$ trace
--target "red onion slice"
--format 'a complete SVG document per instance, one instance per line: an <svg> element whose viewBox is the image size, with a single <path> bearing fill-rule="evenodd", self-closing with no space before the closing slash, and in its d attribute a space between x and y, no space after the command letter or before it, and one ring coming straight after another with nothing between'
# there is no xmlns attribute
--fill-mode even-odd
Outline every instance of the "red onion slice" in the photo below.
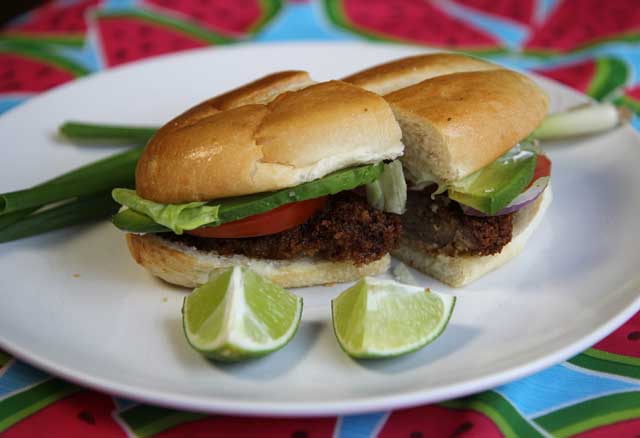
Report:
<svg viewBox="0 0 640 438"><path fill-rule="evenodd" d="M495 216L503 215L515 212L528 205L537 199L545 189L549 183L550 177L540 177L526 190L512 200L512 202L494 215ZM490 216L482 212L466 205L460 204L462 209L465 214L473 216Z"/></svg>

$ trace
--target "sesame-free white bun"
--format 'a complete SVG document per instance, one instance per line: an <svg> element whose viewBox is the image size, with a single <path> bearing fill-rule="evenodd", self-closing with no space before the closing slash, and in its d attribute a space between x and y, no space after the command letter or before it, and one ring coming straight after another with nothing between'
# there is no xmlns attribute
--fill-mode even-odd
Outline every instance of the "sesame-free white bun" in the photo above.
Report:
<svg viewBox="0 0 640 438"><path fill-rule="evenodd" d="M453 257L440 254L436 255L421 250L410 237L404 235L401 239L400 248L392 253L397 258L418 270L440 281L453 287L461 287L500 267L521 253L530 237L538 226L552 200L552 194L551 187L547 187L536 201L515 213L514 218L512 239L498 254L486 256L461 256Z"/></svg>
<svg viewBox="0 0 640 438"><path fill-rule="evenodd" d="M416 182L433 178L446 183L461 179L489 164L512 148L534 130L548 114L548 97L532 80L521 74L504 69L450 74L436 77L386 95L385 99L390 103L403 132L403 139L406 149L402 160L409 179Z"/></svg>
<svg viewBox="0 0 640 438"><path fill-rule="evenodd" d="M291 70L272 73L224 93L208 99L190 108L173 119L161 129L165 131L175 130L181 127L191 125L202 119L219 112L250 104L267 104L284 92L298 90L309 86L315 83L306 71Z"/></svg>
<svg viewBox="0 0 640 438"><path fill-rule="evenodd" d="M407 178L413 182L432 180L448 183L462 178L489 164L528 135L541 123L548 111L548 97L532 80L525 76L489 62L463 55L448 53L435 53L404 58L371 67L347 77L342 80L385 96L391 106L402 130L405 152L402 158Z"/></svg>
<svg viewBox="0 0 640 438"><path fill-rule="evenodd" d="M211 272L236 265L246 266L262 276L283 287L299 287L353 281L365 276L382 274L389 268L390 258L388 254L378 260L360 266L349 262L336 262L314 257L305 257L289 260L275 260L250 258L242 255L222 256L210 251L201 251L181 243L173 242L153 234L141 235L127 234L127 240L130 252L135 260L152 274L172 284L187 287L194 287L207 282Z"/></svg>
<svg viewBox="0 0 640 438"><path fill-rule="evenodd" d="M138 163L136 171L136 191L141 197L160 203L182 203L245 195L287 188L320 178L334 171L355 165L378 162L398 157L403 151L400 129L387 102L380 96L347 83L338 81L330 81L283 93L267 104L249 104L222 111L202 104L165 125L148 143Z"/></svg>

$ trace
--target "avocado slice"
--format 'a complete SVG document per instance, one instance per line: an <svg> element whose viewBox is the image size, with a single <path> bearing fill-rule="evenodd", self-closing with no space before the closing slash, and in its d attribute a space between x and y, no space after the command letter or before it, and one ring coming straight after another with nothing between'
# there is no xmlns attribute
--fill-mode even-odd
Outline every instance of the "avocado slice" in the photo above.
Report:
<svg viewBox="0 0 640 438"><path fill-rule="evenodd" d="M448 196L459 203L469 206L486 214L493 215L505 207L523 191L532 179L536 168L537 156L535 152L528 150L518 150L501 157L489 165L470 175L449 185Z"/></svg>
<svg viewBox="0 0 640 438"><path fill-rule="evenodd" d="M207 226L215 226L272 210L280 206L290 203L335 194L342 191L352 189L376 180L383 170L383 163L378 163L339 170L319 179L282 190L232 198L226 198L209 202L206 206L219 205L218 219L215 223ZM112 219L115 226L122 230L135 233L152 233L171 232L172 230L155 222L151 217L131 209L119 211Z"/></svg>
<svg viewBox="0 0 640 438"><path fill-rule="evenodd" d="M130 209L126 209L117 213L112 217L112 221L116 227L122 230L134 233L154 233L171 232L171 230L157 223L147 215Z"/></svg>

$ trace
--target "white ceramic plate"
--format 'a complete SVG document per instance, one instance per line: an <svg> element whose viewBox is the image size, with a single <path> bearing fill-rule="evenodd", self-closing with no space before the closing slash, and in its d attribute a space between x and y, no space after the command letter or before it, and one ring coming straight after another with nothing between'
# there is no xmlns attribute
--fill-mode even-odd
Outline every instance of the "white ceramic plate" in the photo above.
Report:
<svg viewBox="0 0 640 438"><path fill-rule="evenodd" d="M283 350L257 362L223 366L211 364L189 348L182 334L180 309L185 292L153 279L130 259L122 234L106 221L0 246L0 346L37 366L78 383L138 400L194 410L267 415L317 415L368 411L436 401L487 389L552 365L590 346L620 325L640 307L638 220L640 213L640 139L630 127L600 136L547 149L553 161L554 203L522 256L465 289L453 291L429 278L419 278L425 286L460 297L448 329L434 344L416 354L388 361L355 362L339 349L330 326L329 300L347 285L298 289L305 301L303 322L295 339ZM294 44L269 46L244 46L196 51L145 62L82 79L30 101L0 118L3 153L0 192L29 186L116 150L78 147L54 140L55 128L68 118L93 121L159 124L197 101L275 70L306 69L318 80L338 77L372 64L407 55L417 49L361 44ZM583 102L585 98L557 84L541 80L557 109Z"/></svg>

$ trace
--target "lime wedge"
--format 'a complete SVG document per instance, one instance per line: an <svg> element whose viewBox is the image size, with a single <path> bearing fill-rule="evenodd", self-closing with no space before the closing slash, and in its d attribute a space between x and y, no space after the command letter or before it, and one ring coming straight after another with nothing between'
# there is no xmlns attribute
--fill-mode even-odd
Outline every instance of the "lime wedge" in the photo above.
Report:
<svg viewBox="0 0 640 438"><path fill-rule="evenodd" d="M209 282L195 289L184 301L182 310L184 331L188 341L193 348L211 359L227 362L233 362L265 355L284 347L294 336L299 325L303 306L302 299L265 279L247 268L237 266L217 272L211 276Z"/></svg>
<svg viewBox="0 0 640 438"><path fill-rule="evenodd" d="M402 355L420 349L434 340L445 330L454 308L456 297L442 295L420 287L403 284L395 281L365 277L353 286L343 292L332 301L332 310L334 331L341 348L349 355L356 358L387 358Z"/></svg>

